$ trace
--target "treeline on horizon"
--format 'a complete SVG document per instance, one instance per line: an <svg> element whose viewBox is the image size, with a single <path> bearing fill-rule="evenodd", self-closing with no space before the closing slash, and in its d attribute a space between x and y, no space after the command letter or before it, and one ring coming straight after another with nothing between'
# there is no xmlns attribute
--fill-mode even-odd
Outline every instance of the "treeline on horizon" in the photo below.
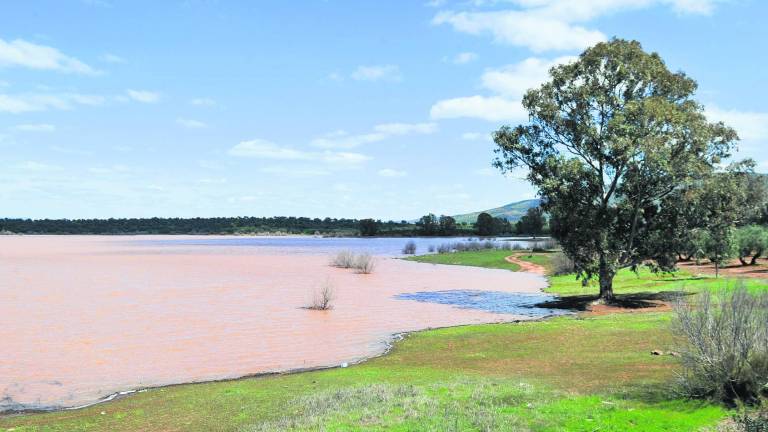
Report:
<svg viewBox="0 0 768 432"><path fill-rule="evenodd" d="M477 224L458 224L451 216L426 215L415 223L404 221L385 221L370 219L288 217L223 217L201 218L121 218L99 219L34 219L8 218L0 219L0 233L13 234L93 235L186 234L212 235L217 234L293 234L337 236L440 236L473 235L490 236L521 233L538 235L545 231L545 221L538 208L530 210L516 225L502 218L494 218L486 213L479 215Z"/></svg>
<svg viewBox="0 0 768 432"><path fill-rule="evenodd" d="M352 235L358 231L359 221L355 219L292 217L223 217L201 218L153 218L70 219L0 219L0 231L19 234L97 234L114 235L145 234L245 234L268 233L303 234L326 234ZM383 232L393 232L414 226L405 221L397 222L396 221L381 222Z"/></svg>

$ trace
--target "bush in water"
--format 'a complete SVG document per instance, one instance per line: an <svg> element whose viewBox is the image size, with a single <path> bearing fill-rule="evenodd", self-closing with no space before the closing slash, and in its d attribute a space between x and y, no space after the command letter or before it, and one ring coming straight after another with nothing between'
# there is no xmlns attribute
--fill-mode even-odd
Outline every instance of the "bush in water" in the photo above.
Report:
<svg viewBox="0 0 768 432"><path fill-rule="evenodd" d="M372 255L367 253L362 253L355 258L353 267L356 269L357 273L368 274L372 273L375 267L375 261Z"/></svg>
<svg viewBox="0 0 768 432"><path fill-rule="evenodd" d="M412 255L416 253L417 247L415 242L411 240L407 242L403 248L402 253L405 255Z"/></svg>
<svg viewBox="0 0 768 432"><path fill-rule="evenodd" d="M330 280L326 280L326 282L318 288L316 289L310 302L306 307L306 309L315 310L329 310L333 308L332 303L335 298L335 291L333 285Z"/></svg>
<svg viewBox="0 0 768 432"><path fill-rule="evenodd" d="M353 266L355 259L354 253L348 250L346 250L338 253L332 258L331 263L332 266L342 268L350 268Z"/></svg>

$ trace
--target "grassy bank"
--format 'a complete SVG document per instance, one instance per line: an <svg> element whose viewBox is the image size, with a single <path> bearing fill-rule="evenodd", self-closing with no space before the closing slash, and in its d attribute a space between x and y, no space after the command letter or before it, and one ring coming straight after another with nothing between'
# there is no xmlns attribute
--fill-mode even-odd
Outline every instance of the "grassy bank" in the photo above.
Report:
<svg viewBox="0 0 768 432"><path fill-rule="evenodd" d="M458 265L502 269L517 271L521 268L519 265L505 261L505 257L509 256L512 252L508 250L502 250L488 249L490 250L470 251L439 254L422 255L405 258L407 260L433 264Z"/></svg>
<svg viewBox="0 0 768 432"><path fill-rule="evenodd" d="M347 368L215 383L176 386L152 390L109 403L73 411L0 418L0 427L17 431L124 431L147 430L183 431L382 430L453 430L620 431L696 430L719 423L729 413L717 405L677 399L671 391L676 363L676 357L650 355L651 350L669 351L674 346L669 329L670 313L651 312L630 314L564 316L546 321L458 327L414 333L396 345L389 355ZM676 277L621 273L616 282L616 292L660 291L713 282L685 274ZM494 268L506 268L498 260L509 251L464 252L461 261ZM585 288L571 276L554 277L551 291L566 294L582 294Z"/></svg>

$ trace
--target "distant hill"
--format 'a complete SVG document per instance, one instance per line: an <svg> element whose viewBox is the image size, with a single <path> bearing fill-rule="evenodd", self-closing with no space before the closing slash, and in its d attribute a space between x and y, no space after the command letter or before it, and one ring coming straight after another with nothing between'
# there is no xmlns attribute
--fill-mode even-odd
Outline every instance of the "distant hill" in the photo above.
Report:
<svg viewBox="0 0 768 432"><path fill-rule="evenodd" d="M515 222L523 216L529 208L536 207L540 204L540 199L532 199L512 203L496 208L487 210L452 216L459 223L475 223L478 215L484 211L494 217L500 217L505 218L511 222Z"/></svg>

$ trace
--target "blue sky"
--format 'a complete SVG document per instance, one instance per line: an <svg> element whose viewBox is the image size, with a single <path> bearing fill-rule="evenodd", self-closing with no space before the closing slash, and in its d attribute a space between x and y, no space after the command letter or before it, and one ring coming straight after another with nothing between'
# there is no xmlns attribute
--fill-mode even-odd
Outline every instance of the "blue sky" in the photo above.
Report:
<svg viewBox="0 0 768 432"><path fill-rule="evenodd" d="M742 135L739 156L756 158L762 171L768 171L768 88L765 84L768 3L756 0L564 0L300 1L286 2L226 1L10 0L0 6L0 216L34 218L279 215L410 219L429 212L453 214L493 207L535 195L518 174L505 177L490 168L493 146L488 135L501 125L525 122L519 101L524 90L545 80L547 68L577 54L590 44L615 36L639 40L647 50L658 51L673 70L683 70L699 82L698 96L711 118L729 122Z"/></svg>

